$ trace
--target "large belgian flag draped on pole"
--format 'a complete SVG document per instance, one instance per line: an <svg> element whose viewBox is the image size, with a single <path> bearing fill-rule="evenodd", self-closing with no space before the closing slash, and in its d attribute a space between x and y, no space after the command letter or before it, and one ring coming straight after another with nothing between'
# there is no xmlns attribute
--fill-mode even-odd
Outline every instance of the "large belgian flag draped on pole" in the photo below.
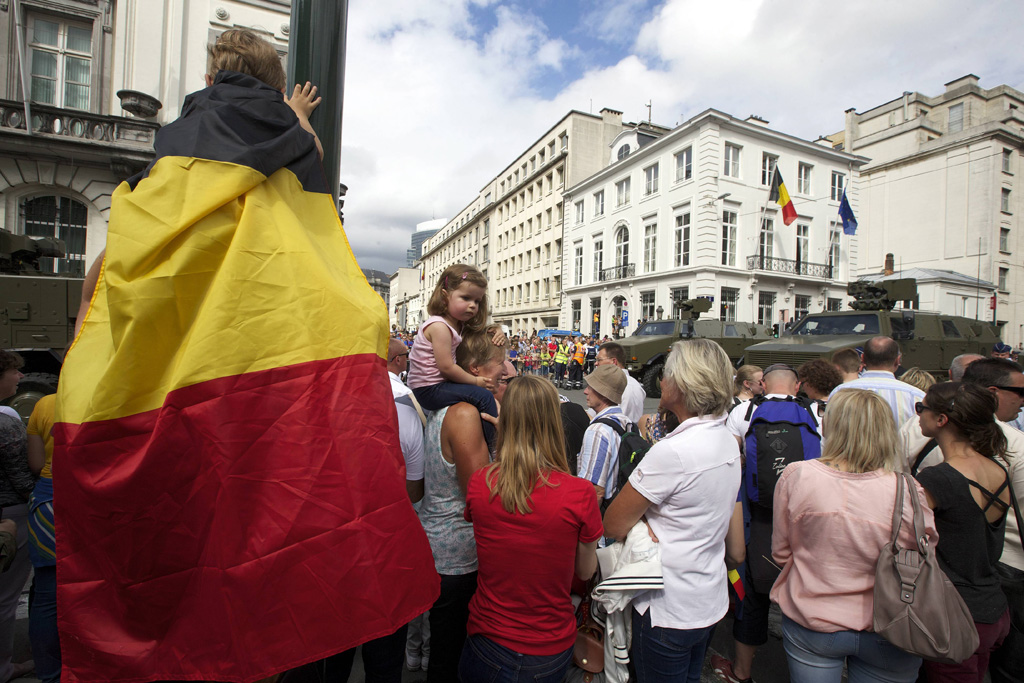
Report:
<svg viewBox="0 0 1024 683"><path fill-rule="evenodd" d="M312 136L302 130L280 93L241 73L222 72L215 85L187 98L181 118L157 135L157 159L142 176L121 185L113 195L105 264L88 316L62 370L58 403L55 474L59 622L65 681L255 680L392 632L431 605L439 592L430 549L406 494L395 412L386 369L387 311L356 265L325 183Z"/></svg>

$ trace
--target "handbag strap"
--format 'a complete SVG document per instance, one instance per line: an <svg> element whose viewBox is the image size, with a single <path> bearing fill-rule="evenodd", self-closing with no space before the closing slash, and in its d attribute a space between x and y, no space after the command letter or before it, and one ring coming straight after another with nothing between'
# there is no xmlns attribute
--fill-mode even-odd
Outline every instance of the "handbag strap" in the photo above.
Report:
<svg viewBox="0 0 1024 683"><path fill-rule="evenodd" d="M894 552L898 550L898 538L902 523L903 502L904 490L904 480L902 474L897 471L896 476L897 480L896 495L892 523L892 533L890 544Z"/></svg>
<svg viewBox="0 0 1024 683"><path fill-rule="evenodd" d="M1017 523L1018 531L1018 538L1021 544L1024 550L1024 520L1022 520L1021 513L1017 501L1010 474L1004 466L997 460L993 458L993 462L1000 466L1006 475L1010 499Z"/></svg>

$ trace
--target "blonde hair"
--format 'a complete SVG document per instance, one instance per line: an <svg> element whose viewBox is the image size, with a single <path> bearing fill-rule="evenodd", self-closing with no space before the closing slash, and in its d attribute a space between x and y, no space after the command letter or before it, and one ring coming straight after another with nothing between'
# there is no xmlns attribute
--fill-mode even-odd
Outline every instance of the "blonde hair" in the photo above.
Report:
<svg viewBox="0 0 1024 683"><path fill-rule="evenodd" d="M902 381L926 392L937 381L934 376L927 372L922 370L918 367L912 367L904 372L899 378Z"/></svg>
<svg viewBox="0 0 1024 683"><path fill-rule="evenodd" d="M488 281L476 267L464 264L454 264L445 269L439 278L434 290L431 295L427 305L428 314L432 316L442 316L447 313L450 294L465 282L479 286L484 290L476 315L471 320L464 322L464 330L472 332L481 330L486 323L488 311L487 291Z"/></svg>
<svg viewBox="0 0 1024 683"><path fill-rule="evenodd" d="M665 364L664 375L678 387L684 395L684 403L687 411L696 416L713 415L720 415L728 410L733 404L732 383L732 369L728 356L721 346L710 340L699 338L680 341L673 344Z"/></svg>
<svg viewBox="0 0 1024 683"><path fill-rule="evenodd" d="M827 437L823 442L821 461L826 462L844 461L849 472L864 473L881 469L890 472L899 471L899 440L891 406L874 391L855 389L846 389L836 393L828 402L823 421L822 431Z"/></svg>
<svg viewBox="0 0 1024 683"><path fill-rule="evenodd" d="M736 371L734 379L734 384L733 388L734 396L737 396L747 389L744 382L753 381L757 373L764 372L761 367L754 365L742 365Z"/></svg>
<svg viewBox="0 0 1024 683"><path fill-rule="evenodd" d="M551 471L568 472L558 393L550 382L538 376L525 375L517 378L509 384L505 397L497 434L496 461L485 469L485 480L490 491L490 501L498 495L506 512L525 514L532 512L530 497L537 485L552 486L548 478Z"/></svg>
<svg viewBox="0 0 1024 683"><path fill-rule="evenodd" d="M284 90L288 82L279 56L275 47L248 29L231 29L222 33L213 45L208 46L207 74L213 79L220 70L236 71L257 78L276 90Z"/></svg>
<svg viewBox="0 0 1024 683"><path fill-rule="evenodd" d="M493 360L497 360L500 356L503 360L507 351L505 347L495 345L492 340L493 335L501 328L496 325L491 325L482 331L466 334L456 350L456 364L468 371L470 365L481 366Z"/></svg>

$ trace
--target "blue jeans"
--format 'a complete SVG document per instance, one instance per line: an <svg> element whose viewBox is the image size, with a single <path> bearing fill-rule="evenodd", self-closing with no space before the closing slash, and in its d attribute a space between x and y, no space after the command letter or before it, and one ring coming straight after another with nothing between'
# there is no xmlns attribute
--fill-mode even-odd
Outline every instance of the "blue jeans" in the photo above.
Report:
<svg viewBox="0 0 1024 683"><path fill-rule="evenodd" d="M436 411L463 402L470 403L481 412L497 417L497 404L494 395L486 389L476 386L451 382L443 382L439 384L416 388L412 391L422 407L428 410ZM482 421L485 439L489 445L494 444L495 426L489 422Z"/></svg>
<svg viewBox="0 0 1024 683"><path fill-rule="evenodd" d="M922 663L921 658L901 650L877 634L869 632L843 631L832 633L817 632L804 627L783 615L782 624L784 646L790 670L791 683L837 683L841 681L844 663L848 666L848 683L915 683Z"/></svg>
<svg viewBox="0 0 1024 683"><path fill-rule="evenodd" d="M699 683L705 654L714 626L685 630L651 626L650 608L643 616L634 609L632 613L632 656L639 683Z"/></svg>
<svg viewBox="0 0 1024 683"><path fill-rule="evenodd" d="M56 587L57 583L55 565L36 567L30 592L29 609L29 637L37 674L43 683L59 683L61 672L61 655L57 623Z"/></svg>
<svg viewBox="0 0 1024 683"><path fill-rule="evenodd" d="M469 637L463 650L459 666L460 679L465 683L560 683L572 663L573 647L555 655L524 655L501 645L482 635L474 635Z"/></svg>

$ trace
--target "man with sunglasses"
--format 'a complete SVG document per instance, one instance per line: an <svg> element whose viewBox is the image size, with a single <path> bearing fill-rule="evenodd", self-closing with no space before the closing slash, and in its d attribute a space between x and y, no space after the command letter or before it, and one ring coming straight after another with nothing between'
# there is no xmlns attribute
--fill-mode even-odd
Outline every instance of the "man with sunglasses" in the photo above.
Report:
<svg viewBox="0 0 1024 683"><path fill-rule="evenodd" d="M1024 373L1019 365L1007 359L997 358L983 358L970 363L963 372L962 381L986 388L997 397L996 420L1007 439L1007 459L1000 463L1009 470L1018 509L1024 511L1024 434L1009 425L1008 421L1015 419L1024 404ZM1024 668L1024 552L1016 517L1012 512L1007 515L1003 552L997 567L1005 594L1010 605L1011 629L1002 646L993 655L989 664L992 683L1020 682L1020 673ZM908 465L914 473L943 461L939 449L931 446L931 441L921 434L919 417L915 417L900 430L900 438ZM915 407L918 414L930 408L919 402Z"/></svg>

